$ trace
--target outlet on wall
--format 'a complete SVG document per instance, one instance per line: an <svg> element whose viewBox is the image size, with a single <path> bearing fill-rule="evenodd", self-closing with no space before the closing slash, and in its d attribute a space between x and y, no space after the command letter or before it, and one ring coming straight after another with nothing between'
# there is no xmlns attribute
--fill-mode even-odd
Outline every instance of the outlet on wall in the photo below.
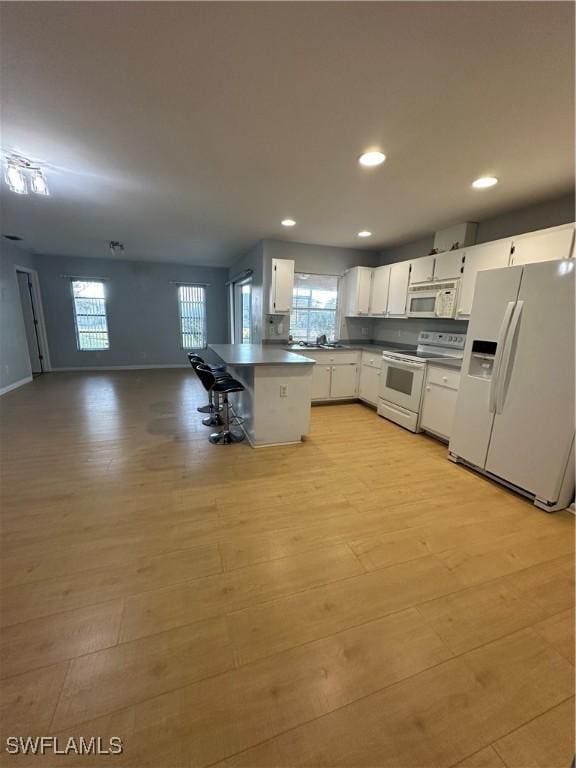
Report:
<svg viewBox="0 0 576 768"><path fill-rule="evenodd" d="M288 396L287 391L287 385L280 385L280 397L284 397L284 398Z"/></svg>

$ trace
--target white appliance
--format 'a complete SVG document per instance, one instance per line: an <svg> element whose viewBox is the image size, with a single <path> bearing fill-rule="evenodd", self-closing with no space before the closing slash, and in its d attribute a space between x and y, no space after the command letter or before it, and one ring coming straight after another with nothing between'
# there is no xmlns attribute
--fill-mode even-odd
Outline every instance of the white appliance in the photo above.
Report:
<svg viewBox="0 0 576 768"><path fill-rule="evenodd" d="M537 263L478 272L464 356L461 381L449 449L451 459L469 464L495 479L532 498L538 507L551 511L567 507L574 495L574 261L564 260Z"/></svg>
<svg viewBox="0 0 576 768"><path fill-rule="evenodd" d="M454 318L456 313L459 283L459 279L454 280L430 282L410 285L408 290L407 303L407 313L409 317L432 318Z"/></svg>
<svg viewBox="0 0 576 768"><path fill-rule="evenodd" d="M421 331L418 338L418 345L415 350L385 351L382 355L382 372L380 378L380 387L377 411L379 415L392 421L415 433L420 431L420 414L427 361L450 358L462 358L466 338L465 334L453 334Z"/></svg>

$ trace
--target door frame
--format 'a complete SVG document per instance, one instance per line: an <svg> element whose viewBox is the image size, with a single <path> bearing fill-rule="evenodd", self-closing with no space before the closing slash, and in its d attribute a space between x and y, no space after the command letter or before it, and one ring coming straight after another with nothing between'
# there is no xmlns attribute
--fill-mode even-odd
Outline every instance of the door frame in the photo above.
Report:
<svg viewBox="0 0 576 768"><path fill-rule="evenodd" d="M32 298L35 311L37 315L37 330L41 348L43 372L48 372L52 370L45 319L43 308L38 272L34 269L18 265L15 265L14 270L15 277L17 283L17 272L28 273L32 287Z"/></svg>

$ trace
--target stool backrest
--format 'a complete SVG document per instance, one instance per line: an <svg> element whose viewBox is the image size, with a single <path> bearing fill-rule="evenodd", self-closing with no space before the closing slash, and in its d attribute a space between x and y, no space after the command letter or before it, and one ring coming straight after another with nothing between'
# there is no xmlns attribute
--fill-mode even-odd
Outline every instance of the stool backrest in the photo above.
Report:
<svg viewBox="0 0 576 768"><path fill-rule="evenodd" d="M189 352L188 357L189 361L194 370L196 370L197 366L201 364L204 364L204 359L199 356Z"/></svg>
<svg viewBox="0 0 576 768"><path fill-rule="evenodd" d="M214 374L213 374L208 367L202 364L198 364L195 368L197 374L201 382L206 390L210 390L214 386L215 380Z"/></svg>

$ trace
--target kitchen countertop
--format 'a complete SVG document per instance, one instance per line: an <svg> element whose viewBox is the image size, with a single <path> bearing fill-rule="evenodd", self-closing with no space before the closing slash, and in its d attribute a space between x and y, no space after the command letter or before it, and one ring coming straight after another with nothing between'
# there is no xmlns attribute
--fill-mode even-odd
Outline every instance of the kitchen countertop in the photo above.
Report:
<svg viewBox="0 0 576 768"><path fill-rule="evenodd" d="M276 346L255 344L210 344L209 347L226 365L239 366L280 365L311 365L315 363L308 358Z"/></svg>
<svg viewBox="0 0 576 768"><path fill-rule="evenodd" d="M304 352L323 351L356 351L381 352L387 351L416 349L416 346L412 345L394 343L394 342L378 344L368 343L361 343L349 342L351 343L340 342L338 347L304 347L297 344L285 345L282 347L284 350L297 352L298 351Z"/></svg>
<svg viewBox="0 0 576 768"><path fill-rule="evenodd" d="M457 370L461 370L462 366L463 360L462 358L444 358L442 359L437 359L429 360L428 363L432 365L438 365L444 367L448 367Z"/></svg>
<svg viewBox="0 0 576 768"><path fill-rule="evenodd" d="M381 353L385 351L412 350L416 350L415 346L411 345L392 343L373 344L365 343L342 343L340 346L331 348L327 347L322 348L306 347L302 347L298 345L291 345L283 347L286 350L300 350L304 352L327 351L363 351ZM428 360L429 364L451 368L456 370L460 370L462 366L462 358L440 358Z"/></svg>

